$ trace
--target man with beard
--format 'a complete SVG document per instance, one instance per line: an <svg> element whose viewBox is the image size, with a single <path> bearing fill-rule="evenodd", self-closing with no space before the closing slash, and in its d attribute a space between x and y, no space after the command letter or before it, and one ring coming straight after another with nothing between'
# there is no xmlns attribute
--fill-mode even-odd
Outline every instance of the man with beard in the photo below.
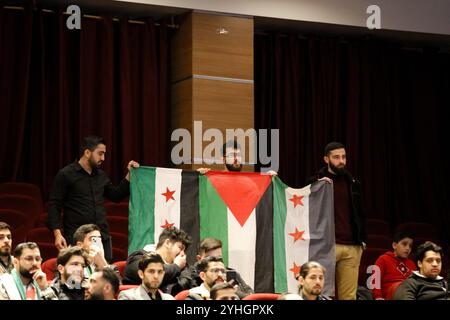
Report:
<svg viewBox="0 0 450 320"><path fill-rule="evenodd" d="M450 296L447 282L440 274L442 267L442 248L431 241L426 241L417 248L416 253L416 260L419 270L414 272L405 280L399 285L394 294L393 299L396 300L449 300Z"/></svg>
<svg viewBox="0 0 450 320"><path fill-rule="evenodd" d="M330 300L330 298L325 296L321 294L323 289L324 285L325 268L319 263L314 261L309 261L301 266L301 270L298 276L299 288L299 294L303 300Z"/></svg>
<svg viewBox="0 0 450 320"><path fill-rule="evenodd" d="M8 224L4 222L0 222L0 275L11 272L14 268L13 261L13 257L11 256L12 238L11 232L11 228Z"/></svg>
<svg viewBox="0 0 450 320"><path fill-rule="evenodd" d="M212 256L208 256L201 260L197 265L197 270L198 274L203 282L200 286L193 288L189 290L189 295L185 300L210 300L210 293L211 289L215 284L222 283L226 282L226 269L222 257Z"/></svg>
<svg viewBox="0 0 450 320"><path fill-rule="evenodd" d="M222 257L222 241L218 239L211 237L203 239L200 243L196 258L198 263L206 257L211 256ZM241 299L247 295L254 293L253 289L247 284L245 282L239 272L234 269L227 267L226 269L228 280L233 280L233 285L237 286L236 292L240 299ZM180 277L183 277L187 279L192 279L191 282L193 287L201 285L202 281L197 271L197 266L195 263L194 265L186 267L182 272ZM235 277L231 277L232 274Z"/></svg>
<svg viewBox="0 0 450 320"><path fill-rule="evenodd" d="M115 300L119 290L120 283L120 279L116 272L111 268L107 267L102 270L93 273L89 280L88 284L85 290L85 300Z"/></svg>
<svg viewBox="0 0 450 320"><path fill-rule="evenodd" d="M57 267L58 275L52 282L49 288L45 290L42 294L44 300L84 300L84 268L87 263L87 258L86 254L82 248L77 246L64 249L62 249L58 255L56 263Z"/></svg>
<svg viewBox="0 0 450 320"><path fill-rule="evenodd" d="M363 209L361 188L360 184L346 169L346 151L344 145L338 142L332 142L327 144L324 150L324 160L327 166L323 168L312 178L306 183L309 184L319 180L323 180L333 184L336 252L336 282L339 300L355 300L358 282L358 276L359 268L362 252L365 249L367 236L366 231L366 218Z"/></svg>
<svg viewBox="0 0 450 320"><path fill-rule="evenodd" d="M55 178L49 199L48 210L48 227L53 231L55 239L55 246L60 250L73 242L72 236L77 228L83 224L94 223L100 227L106 261L112 261L112 248L104 205L104 196L114 202L119 202L129 194L130 169L140 167L136 161L130 161L127 167L128 173L118 186L114 186L104 171L99 168L105 159L106 149L106 144L103 138L95 136L88 136L83 139L80 150L80 159L60 170ZM64 218L62 223L61 216L64 211Z"/></svg>
<svg viewBox="0 0 450 320"><path fill-rule="evenodd" d="M123 291L119 295L119 300L174 300L174 297L169 294L163 293L159 288L164 277L164 262L161 256L155 252L145 254L140 260L138 267L138 275L141 280L141 284L139 287Z"/></svg>
<svg viewBox="0 0 450 320"><path fill-rule="evenodd" d="M0 276L0 300L41 300L42 298L41 292L48 287L45 273L41 269L41 265L42 259L40 255L40 251L36 243L32 242L20 243L15 249L13 262L14 268L10 274L6 273Z"/></svg>

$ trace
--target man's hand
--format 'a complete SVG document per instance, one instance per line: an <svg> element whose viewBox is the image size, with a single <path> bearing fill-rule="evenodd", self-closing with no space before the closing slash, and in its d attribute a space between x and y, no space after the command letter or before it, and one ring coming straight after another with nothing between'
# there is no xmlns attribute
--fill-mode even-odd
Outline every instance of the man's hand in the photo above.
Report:
<svg viewBox="0 0 450 320"><path fill-rule="evenodd" d="M270 170L265 173L271 176L277 176L277 172L273 170Z"/></svg>
<svg viewBox="0 0 450 320"><path fill-rule="evenodd" d="M36 281L40 288L42 290L46 289L48 285L46 275L41 269L36 269L29 272L32 274L32 278Z"/></svg>
<svg viewBox="0 0 450 320"><path fill-rule="evenodd" d="M204 175L205 174L211 170L210 168L198 168L197 170L200 174Z"/></svg>
<svg viewBox="0 0 450 320"><path fill-rule="evenodd" d="M178 254L174 260L174 263L178 265L181 270L186 266L186 256L184 250Z"/></svg>
<svg viewBox="0 0 450 320"><path fill-rule="evenodd" d="M130 172L131 168L139 168L140 166L141 165L137 162L133 160L132 160L128 163L127 168L128 172L125 178L126 180L130 181Z"/></svg>
<svg viewBox="0 0 450 320"><path fill-rule="evenodd" d="M91 246L89 252L89 259L92 264L93 262L96 267L96 269L101 270L108 264L105 258L104 259L104 254L103 250L95 246Z"/></svg>
<svg viewBox="0 0 450 320"><path fill-rule="evenodd" d="M65 239L62 235L60 230L59 229L55 229L54 231L55 241L54 243L57 249L60 250L66 248L67 248L67 243Z"/></svg>
<svg viewBox="0 0 450 320"><path fill-rule="evenodd" d="M331 184L333 183L332 179L331 179L327 177L323 177L317 180L320 181L325 181Z"/></svg>

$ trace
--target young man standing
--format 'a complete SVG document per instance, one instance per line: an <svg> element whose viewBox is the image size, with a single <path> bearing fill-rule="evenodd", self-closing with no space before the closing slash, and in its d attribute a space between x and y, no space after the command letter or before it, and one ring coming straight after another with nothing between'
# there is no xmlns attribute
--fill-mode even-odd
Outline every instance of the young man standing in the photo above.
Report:
<svg viewBox="0 0 450 320"><path fill-rule="evenodd" d="M80 156L79 160L61 169L55 177L48 204L48 227L53 231L55 239L55 246L60 250L73 242L72 236L77 228L84 224L94 223L99 226L102 234L103 245L107 262L112 260L112 248L104 205L104 197L118 203L129 194L130 169L140 167L136 161L130 161L127 167L128 173L118 186L114 186L104 171L99 168L104 161L106 153L106 143L101 137L89 136L83 139L80 150ZM63 219L60 217L64 211Z"/></svg>
<svg viewBox="0 0 450 320"><path fill-rule="evenodd" d="M358 273L362 252L365 248L367 235L366 230L366 217L363 208L361 186L359 182L346 170L346 150L343 144L336 142L332 142L327 144L324 150L324 162L327 164L313 178L309 179L308 184L319 180L323 180L333 184L334 198L334 207L336 254L336 282L339 300L355 300L358 282Z"/></svg>

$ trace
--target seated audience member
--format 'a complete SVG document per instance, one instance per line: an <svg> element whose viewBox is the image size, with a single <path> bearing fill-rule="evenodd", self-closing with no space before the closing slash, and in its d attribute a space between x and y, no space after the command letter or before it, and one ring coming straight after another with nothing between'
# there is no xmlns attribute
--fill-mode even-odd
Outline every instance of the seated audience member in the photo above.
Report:
<svg viewBox="0 0 450 320"><path fill-rule="evenodd" d="M120 279L116 271L106 266L103 270L99 271L93 273L89 279L88 285L85 290L85 300L115 300L119 291Z"/></svg>
<svg viewBox="0 0 450 320"><path fill-rule="evenodd" d="M236 292L236 288L233 284L228 282L223 282L225 283L218 283L214 285L213 286L210 291L210 299L213 300L239 300L239 298Z"/></svg>
<svg viewBox="0 0 450 320"><path fill-rule="evenodd" d="M407 232L399 232L394 235L393 244L392 242L393 251L389 251L379 257L375 263L375 265L379 267L380 275L380 281L378 282L381 286L381 288L374 288L372 291L373 298L377 300L387 299L390 300L398 286L403 281L409 277L412 272L416 269L415 263L410 259L408 258L411 252L413 241L412 237Z"/></svg>
<svg viewBox="0 0 450 320"><path fill-rule="evenodd" d="M0 275L7 273L11 273L14 267L13 260L13 256L11 255L12 247L12 240L11 227L6 223L0 221Z"/></svg>
<svg viewBox="0 0 450 320"><path fill-rule="evenodd" d="M394 300L449 300L448 284L440 275L442 264L442 248L431 241L426 241L417 248L416 255L416 260L419 271L415 271L397 287L393 297Z"/></svg>
<svg viewBox="0 0 450 320"><path fill-rule="evenodd" d="M197 263L197 271L202 281L202 284L189 290L190 292L186 300L210 300L210 290L215 284L222 283L226 282L226 270L223 262L222 257L208 256L203 259Z"/></svg>
<svg viewBox="0 0 450 320"><path fill-rule="evenodd" d="M93 224L86 224L79 227L75 232L73 236L74 241L74 245L81 247L87 253L88 263L85 268L85 277L88 278L92 275L92 273L98 270L102 270L105 266L109 266L105 258L104 253L101 236L100 229L97 225Z"/></svg>
<svg viewBox="0 0 450 320"><path fill-rule="evenodd" d="M56 263L57 267L58 275L52 282L49 288L46 289L42 294L44 300L84 300L84 288L85 284L84 269L87 263L87 255L81 247L76 246L65 249L62 249L58 255Z"/></svg>
<svg viewBox="0 0 450 320"><path fill-rule="evenodd" d="M41 264L42 260L39 248L37 244L33 242L19 243L14 251L14 258L13 260L14 268L10 273L6 273L0 276L0 300L42 300L41 292L48 287L47 281L45 273L41 269Z"/></svg>
<svg viewBox="0 0 450 320"><path fill-rule="evenodd" d="M222 243L219 239L211 238L204 238L200 243L197 255L197 263L204 258L209 256L222 257ZM234 281L234 285L237 285L237 294L240 299L250 294L254 293L253 289L245 283L240 274L234 269L230 268L226 268L227 273L230 272L234 273L235 277ZM202 281L197 271L196 264L184 269L181 274L180 278L192 279L193 286L192 287L201 285Z"/></svg>
<svg viewBox="0 0 450 320"><path fill-rule="evenodd" d="M155 251L149 251L158 253L162 258L164 262L164 268L165 274L160 288L163 292L175 294L183 290L191 288L191 279L181 278L179 277L183 269L186 265L186 258L185 251L191 243L190 237L186 232L175 227L169 227L171 228L164 229L160 235ZM138 264L140 260L147 252L148 245L145 249L132 252L129 256L125 267L123 283L126 284L140 284L140 279L138 275Z"/></svg>
<svg viewBox="0 0 450 320"><path fill-rule="evenodd" d="M158 253L153 252L145 254L139 261L138 266L138 275L141 280L141 283L139 287L120 292L119 296L119 300L174 300L174 297L159 290L160 286L162 283L164 275L164 261Z"/></svg>
<svg viewBox="0 0 450 320"><path fill-rule="evenodd" d="M298 278L299 286L299 294L303 300L330 300L330 298L325 296L321 294L324 286L325 276L325 269L320 263L313 261L309 261L302 265Z"/></svg>

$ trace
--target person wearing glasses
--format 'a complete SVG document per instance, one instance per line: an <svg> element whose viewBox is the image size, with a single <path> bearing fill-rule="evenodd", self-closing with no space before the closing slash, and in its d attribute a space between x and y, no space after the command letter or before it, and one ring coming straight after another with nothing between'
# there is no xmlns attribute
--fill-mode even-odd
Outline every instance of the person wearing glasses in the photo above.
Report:
<svg viewBox="0 0 450 320"><path fill-rule="evenodd" d="M6 273L0 276L0 300L42 300L41 292L48 287L46 275L41 269L42 258L41 257L39 248L37 244L33 242L20 243L15 249L13 262L14 268L10 274Z"/></svg>
<svg viewBox="0 0 450 320"><path fill-rule="evenodd" d="M186 300L210 300L210 292L213 286L219 283L226 283L226 269L222 257L208 256L203 259L197 264L197 268L198 274L203 282L200 286L190 289L189 292L190 292Z"/></svg>

